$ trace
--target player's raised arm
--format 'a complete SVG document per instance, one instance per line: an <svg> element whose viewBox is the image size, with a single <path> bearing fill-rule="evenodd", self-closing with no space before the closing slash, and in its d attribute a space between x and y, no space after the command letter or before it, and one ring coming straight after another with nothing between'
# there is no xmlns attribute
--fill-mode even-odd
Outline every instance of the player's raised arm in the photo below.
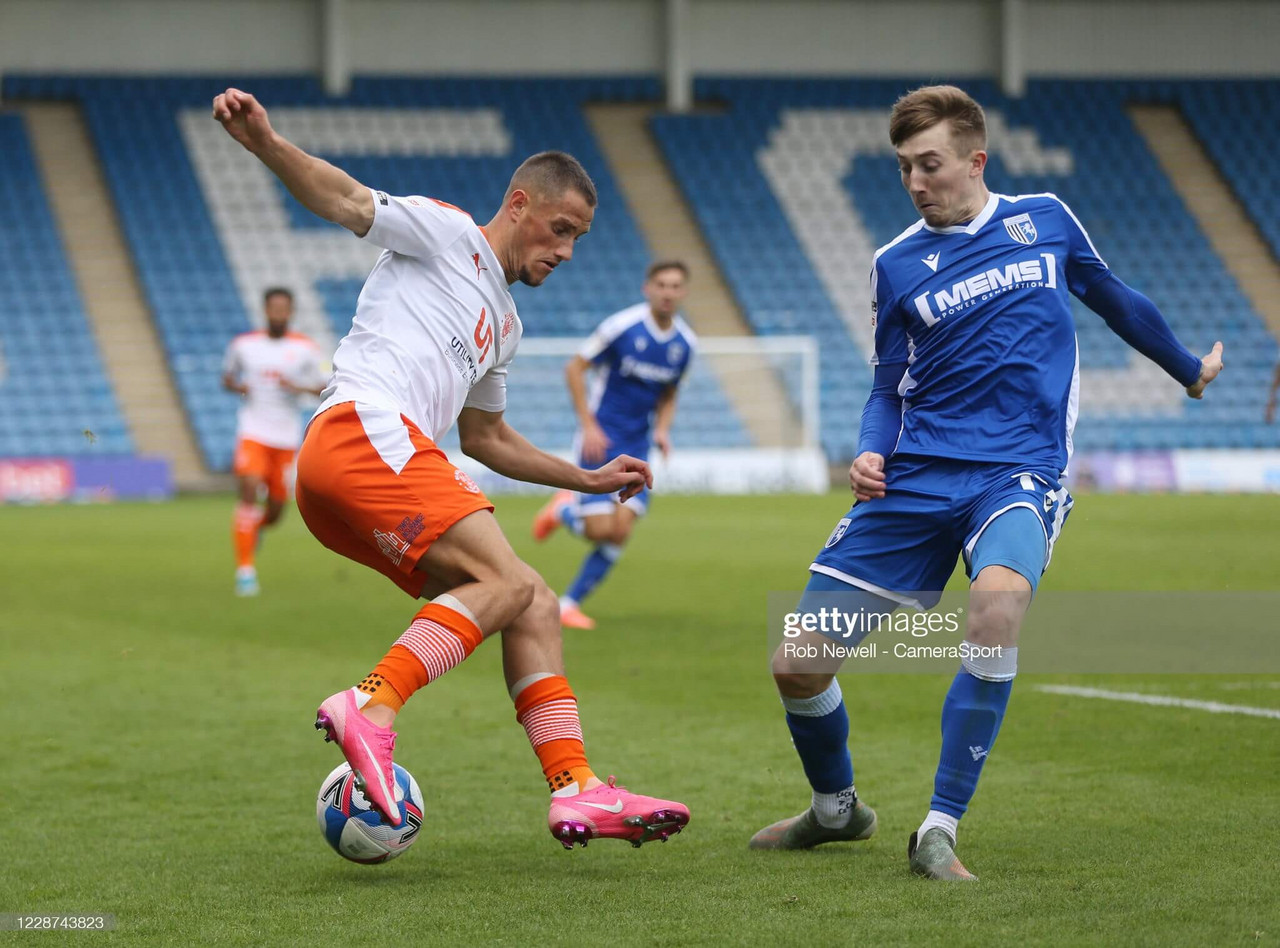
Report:
<svg viewBox="0 0 1280 948"><path fill-rule="evenodd" d="M506 423L501 412L491 412L476 408L464 408L458 418L458 429L463 452L498 473L517 480L588 493L607 493L619 491L619 500L624 501L638 493L645 486L652 487L652 475L645 461L621 455L599 469L589 471L537 448Z"/></svg>
<svg viewBox="0 0 1280 948"><path fill-rule="evenodd" d="M1070 291L1107 322L1109 328L1133 348L1154 362L1185 388L1189 397L1200 398L1206 387L1222 369L1222 343L1216 343L1208 355L1199 359L1179 341L1154 303L1142 293L1128 286L1111 271L1098 253L1083 226L1066 205L1059 200L1064 231L1068 237L1068 257L1064 266Z"/></svg>
<svg viewBox="0 0 1280 948"><path fill-rule="evenodd" d="M266 109L249 93L233 88L229 88L213 99L213 115L234 139L262 161L284 184L297 200L318 216L347 228L358 236L365 236L374 221L373 197L369 189L340 169L321 159L308 154L276 133L269 123Z"/></svg>

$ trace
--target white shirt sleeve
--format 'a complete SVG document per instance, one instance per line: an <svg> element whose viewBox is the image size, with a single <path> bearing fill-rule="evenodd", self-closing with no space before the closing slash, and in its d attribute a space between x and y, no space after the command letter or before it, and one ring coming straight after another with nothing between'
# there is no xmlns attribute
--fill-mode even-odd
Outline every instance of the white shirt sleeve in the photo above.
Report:
<svg viewBox="0 0 1280 948"><path fill-rule="evenodd" d="M374 206L374 221L364 239L375 245L402 255L418 257L431 257L452 244L465 229L473 223L469 215L457 208L430 198L419 196L399 197L371 189Z"/></svg>
<svg viewBox="0 0 1280 948"><path fill-rule="evenodd" d="M578 352L579 356L589 362L595 362L616 340L627 328L634 324L635 320L626 310L603 321L584 342Z"/></svg>
<svg viewBox="0 0 1280 948"><path fill-rule="evenodd" d="M222 366L223 375L229 374L237 377L242 372L242 364L237 343L239 339L233 339L225 351Z"/></svg>
<svg viewBox="0 0 1280 948"><path fill-rule="evenodd" d="M474 408L490 412L504 412L506 407L508 363L500 362L482 376L470 390L464 404L464 408Z"/></svg>

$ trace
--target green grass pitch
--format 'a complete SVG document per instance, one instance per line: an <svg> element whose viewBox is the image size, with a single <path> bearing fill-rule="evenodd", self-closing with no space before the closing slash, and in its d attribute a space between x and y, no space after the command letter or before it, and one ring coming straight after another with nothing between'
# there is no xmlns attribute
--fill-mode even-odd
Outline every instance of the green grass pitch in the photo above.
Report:
<svg viewBox="0 0 1280 948"><path fill-rule="evenodd" d="M397 759L415 774L427 800L425 833L407 855L383 867L348 865L325 846L312 806L320 780L341 758L311 727L317 701L364 676L415 610L389 582L319 547L293 512L260 552L261 598L233 598L229 497L185 499L170 504L0 509L0 748L0 912L115 913L119 929L102 934L0 934L0 943L219 945L459 944L766 945L901 944L1277 944L1280 721L1043 694L1019 678L1002 732L960 836L960 856L982 879L975 887L929 884L907 873L905 840L928 808L946 677L871 674L845 679L858 792L880 812L880 833L868 843L781 854L748 852L745 841L761 825L802 810L809 796L767 670L764 594L803 586L809 560L845 508L847 494L823 497L659 498L613 575L588 606L601 629L566 635L566 654L594 768L638 790L688 802L694 818L682 836L638 850L607 840L568 854L547 833L545 784L505 694L494 644L411 700L400 720ZM1274 498L1084 496L1077 501L1044 589L1280 589L1275 540L1280 533L1280 505ZM1054 679L1280 708L1278 676ZM536 499L501 499L498 513L518 549L559 589L569 580L584 547L563 535L539 548L527 538Z"/></svg>

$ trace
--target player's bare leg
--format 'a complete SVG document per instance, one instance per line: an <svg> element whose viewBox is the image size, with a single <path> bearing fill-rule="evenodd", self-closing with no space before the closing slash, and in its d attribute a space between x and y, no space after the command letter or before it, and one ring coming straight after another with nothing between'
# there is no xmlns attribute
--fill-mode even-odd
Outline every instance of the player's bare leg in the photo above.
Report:
<svg viewBox="0 0 1280 948"><path fill-rule="evenodd" d="M434 601L421 609L412 623L370 675L357 687L329 696L317 712L317 728L324 728L328 739L338 742L371 803L394 824L399 818L393 797L392 758L396 736L390 727L402 705L413 693L466 659L486 634L511 622L532 603L536 576L514 554L489 510L480 510L460 519L432 544L417 566L433 578Z"/></svg>
<svg viewBox="0 0 1280 948"><path fill-rule="evenodd" d="M926 819L908 841L908 858L911 871L928 878L945 881L972 881L976 879L955 855L958 822L973 795L983 765L990 752L999 729L1015 673L1019 628L1032 597L1031 583L1020 573L1001 564L983 567L972 582L965 642L977 647L965 658L943 706L943 740L931 807Z"/></svg>
<svg viewBox="0 0 1280 948"><path fill-rule="evenodd" d="M847 748L847 717L841 729L835 719L845 714L835 674L839 664L833 661L818 669L812 660L797 659L780 645L772 659L773 677L788 714L788 724L814 790L812 805L801 814L775 822L757 832L748 843L751 849L807 849L828 842L868 840L877 830L876 812L855 796ZM804 633L792 643L820 648L831 641L813 633ZM820 793L818 786L832 792Z"/></svg>
<svg viewBox="0 0 1280 948"><path fill-rule="evenodd" d="M255 475L243 475L238 478L238 497L233 523L233 541L237 564L236 575L236 595L243 597L258 595L259 587L254 558L264 517L259 498L264 487L262 480Z"/></svg>
<svg viewBox="0 0 1280 948"><path fill-rule="evenodd" d="M593 629L596 622L582 611L581 603L605 578L620 557L631 534L638 516L629 506L615 504L609 512L582 517L581 526L582 536L595 547L583 563L578 575L560 600L561 622L566 628Z"/></svg>

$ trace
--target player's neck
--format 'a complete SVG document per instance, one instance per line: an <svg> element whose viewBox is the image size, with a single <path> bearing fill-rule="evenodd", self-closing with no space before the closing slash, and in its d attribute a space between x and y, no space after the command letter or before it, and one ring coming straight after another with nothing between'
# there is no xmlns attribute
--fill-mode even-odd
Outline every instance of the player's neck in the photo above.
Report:
<svg viewBox="0 0 1280 948"><path fill-rule="evenodd" d="M651 318L659 329L664 332L670 329L674 322L674 314L665 316L660 314L651 307L649 311Z"/></svg>
<svg viewBox="0 0 1280 948"><path fill-rule="evenodd" d="M508 286L518 281L519 267L513 264L509 237L499 212L488 224L479 228L502 267L504 278Z"/></svg>
<svg viewBox="0 0 1280 948"><path fill-rule="evenodd" d="M958 209L955 218L944 226L962 226L968 224L980 215L990 199L990 193L984 183L980 183L979 189L970 200L965 202L963 206Z"/></svg>

